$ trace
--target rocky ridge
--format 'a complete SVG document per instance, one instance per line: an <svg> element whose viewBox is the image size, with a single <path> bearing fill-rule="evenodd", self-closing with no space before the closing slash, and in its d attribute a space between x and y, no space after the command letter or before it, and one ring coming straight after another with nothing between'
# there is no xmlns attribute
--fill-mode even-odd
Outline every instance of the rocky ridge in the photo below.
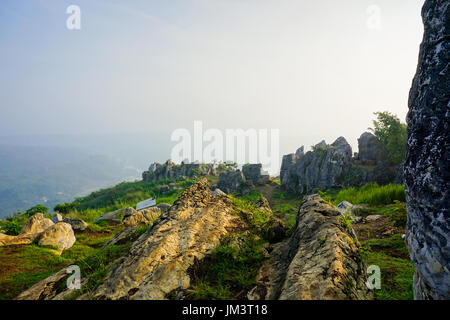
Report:
<svg viewBox="0 0 450 320"><path fill-rule="evenodd" d="M331 299L369 299L371 295L366 286L366 270L359 254L357 240L352 231L347 229L341 225L340 219L342 215L336 208L324 202L319 195L305 196L298 213L296 226L293 234L289 239L274 245L269 258L260 270L257 279L257 285L247 294L250 300L271 299L290 300Z"/></svg>

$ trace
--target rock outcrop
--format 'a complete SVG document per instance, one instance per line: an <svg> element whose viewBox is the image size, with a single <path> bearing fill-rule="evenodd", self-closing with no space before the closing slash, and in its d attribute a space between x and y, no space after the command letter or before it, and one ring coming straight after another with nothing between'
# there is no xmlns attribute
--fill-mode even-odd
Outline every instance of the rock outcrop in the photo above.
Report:
<svg viewBox="0 0 450 320"><path fill-rule="evenodd" d="M242 166L242 172L248 184L253 185L259 185L264 184L268 182L270 177L268 173L263 173L262 168L262 164L247 164Z"/></svg>
<svg viewBox="0 0 450 320"><path fill-rule="evenodd" d="M375 165L386 158L386 154L384 146L373 134L368 132L364 132L358 140L358 159L362 164Z"/></svg>
<svg viewBox="0 0 450 320"><path fill-rule="evenodd" d="M357 240L352 232L341 225L340 219L342 215L336 208L326 203L317 195L305 196L298 213L295 230L289 239L275 245L268 260L262 265L257 278L257 285L248 294L249 299L313 300L326 299L370 299L370 293L366 285L366 273L365 266L360 257L357 244Z"/></svg>
<svg viewBox="0 0 450 320"><path fill-rule="evenodd" d="M240 193L245 182L245 178L242 172L238 169L239 170L221 172L219 176L219 179L217 184L218 188L227 193Z"/></svg>
<svg viewBox="0 0 450 320"><path fill-rule="evenodd" d="M406 230L406 237L410 254L416 270L414 278L414 294L416 299L450 299L450 184L449 149L450 132L450 2L446 0L426 0L422 12L425 32L419 55L419 63L409 96L409 112L407 118L407 153L404 168L404 177L406 193L408 218Z"/></svg>
<svg viewBox="0 0 450 320"><path fill-rule="evenodd" d="M150 165L148 171L143 172L142 176L144 181L150 181L152 182L166 179L181 178L186 177L191 178L195 176L202 175L215 175L216 171L213 164L187 163L175 164L173 161L169 160L162 164L156 162Z"/></svg>
<svg viewBox="0 0 450 320"><path fill-rule="evenodd" d="M34 240L38 240L38 244L41 246L50 246L55 247L55 253L61 254L63 250L72 247L76 240L72 227L70 224L62 222L54 223L49 219L44 217L43 213L37 213L31 217L30 217L22 229L20 234L16 236L11 236L3 234L0 234L0 246L23 245L27 245L32 244Z"/></svg>
<svg viewBox="0 0 450 320"><path fill-rule="evenodd" d="M203 179L184 191L168 212L161 215L152 227L135 242L127 255L120 259L110 272L105 280L93 294L93 299L165 299L167 294L179 288L188 288L190 284L190 278L187 272L188 268L193 265L195 260L200 260L213 250L220 242L222 238L242 227L243 223L239 217L232 214L232 207L226 197L215 197L210 190L206 179Z"/></svg>
<svg viewBox="0 0 450 320"><path fill-rule="evenodd" d="M124 210L124 215L123 224L129 227L143 224L148 225L152 225L155 220L159 217L161 213L161 209L157 207L152 207L136 211L134 208L129 207Z"/></svg>
<svg viewBox="0 0 450 320"><path fill-rule="evenodd" d="M304 153L303 148L298 149L296 154L284 155L280 172L281 184L285 190L294 193L305 193L310 192L316 189L327 189L341 186L347 175L351 167L352 153L351 147L342 136L330 145L327 145L324 141L314 146L312 151Z"/></svg>

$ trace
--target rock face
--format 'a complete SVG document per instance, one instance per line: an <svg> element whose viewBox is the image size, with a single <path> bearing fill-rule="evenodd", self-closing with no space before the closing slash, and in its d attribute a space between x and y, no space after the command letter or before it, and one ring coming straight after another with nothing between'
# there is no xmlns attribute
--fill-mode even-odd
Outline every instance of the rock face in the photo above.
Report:
<svg viewBox="0 0 450 320"><path fill-rule="evenodd" d="M283 157L282 166L280 172L281 185L288 191L294 193L307 193L319 188L326 189L341 186L345 178L351 167L352 151L351 147L342 136L330 145L328 145L323 141L313 147L313 150L304 154L302 147L294 154L287 155Z"/></svg>
<svg viewBox="0 0 450 320"><path fill-rule="evenodd" d="M162 164L156 162L151 165L150 166L148 171L143 172L143 180L152 182L167 179L187 177L191 178L197 175L215 175L216 173L215 169L213 164L187 163L183 163L178 165L169 159L166 163Z"/></svg>
<svg viewBox="0 0 450 320"><path fill-rule="evenodd" d="M450 185L449 149L450 133L450 97L449 93L450 83L450 3L446 0L427 0L422 10L425 32L419 55L419 63L409 96L409 112L407 118L407 153L404 168L404 177L406 193L408 217L406 235L409 251L416 270L414 278L414 293L416 299L450 299L450 199L449 195Z"/></svg>
<svg viewBox="0 0 450 320"><path fill-rule="evenodd" d="M155 220L159 217L161 213L161 209L157 207L153 207L137 211L133 208L129 207L124 209L124 215L123 224L129 227L132 226L136 226L142 224L148 225L152 225Z"/></svg>
<svg viewBox="0 0 450 320"><path fill-rule="evenodd" d="M15 300L50 300L55 298L57 294L58 289L61 285L66 280L67 276L67 272L65 268L54 274L49 277L44 279L22 293Z"/></svg>
<svg viewBox="0 0 450 320"><path fill-rule="evenodd" d="M269 175L267 174L263 174L262 171L262 164L247 164L242 167L242 172L247 182L248 183L252 185L258 185L266 183L269 181Z"/></svg>
<svg viewBox="0 0 450 320"><path fill-rule="evenodd" d="M207 181L203 179L184 191L168 212L160 216L152 228L140 237L133 245L127 255L120 259L93 295L93 299L165 299L165 295L178 288L188 288L190 284L190 278L187 272L188 268L193 265L195 260L200 260L217 246L222 238L240 228L243 223L240 218L232 214L232 207L225 197L215 197L210 190Z"/></svg>
<svg viewBox="0 0 450 320"><path fill-rule="evenodd" d="M40 235L39 242L39 246L53 246L58 248L58 253L60 253L64 250L72 247L76 240L73 230L70 224L64 222L60 222L55 224L47 229Z"/></svg>
<svg viewBox="0 0 450 320"><path fill-rule="evenodd" d="M221 172L219 176L219 180L217 184L218 188L227 193L237 193L241 192L241 188L245 182L245 179L243 173L239 170L234 170L236 171L231 171Z"/></svg>
<svg viewBox="0 0 450 320"><path fill-rule="evenodd" d="M385 155L384 148L383 144L377 140L373 134L368 132L364 132L358 140L358 160L363 164L370 164L375 165L381 161L386 157Z"/></svg>
<svg viewBox="0 0 450 320"><path fill-rule="evenodd" d="M297 223L291 238L275 245L268 260L264 264L260 270L257 279L257 285L248 294L249 299L313 300L326 299L366 299L371 297L366 285L366 270L358 252L357 241L348 230L343 227L340 222L341 213L334 207L326 203L317 195L305 196L297 215Z"/></svg>

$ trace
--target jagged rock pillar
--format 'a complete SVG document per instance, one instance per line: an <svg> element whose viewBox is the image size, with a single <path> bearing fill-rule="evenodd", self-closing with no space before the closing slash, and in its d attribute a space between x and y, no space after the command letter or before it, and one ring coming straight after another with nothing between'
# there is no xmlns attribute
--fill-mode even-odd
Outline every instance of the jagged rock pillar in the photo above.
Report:
<svg viewBox="0 0 450 320"><path fill-rule="evenodd" d="M419 63L410 93L409 100L407 152L404 173L407 201L408 218L406 234L411 258L415 265L414 288L415 299L450 299L450 220L449 213L450 203L449 194L450 186L449 151L450 131L449 133L450 116L450 0L426 0L422 12L425 31L423 41L420 48Z"/></svg>

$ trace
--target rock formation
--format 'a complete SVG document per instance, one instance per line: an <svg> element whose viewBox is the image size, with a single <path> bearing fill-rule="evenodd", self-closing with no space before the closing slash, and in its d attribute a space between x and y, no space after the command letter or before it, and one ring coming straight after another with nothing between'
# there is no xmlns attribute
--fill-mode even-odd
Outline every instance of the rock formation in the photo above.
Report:
<svg viewBox="0 0 450 320"><path fill-rule="evenodd" d="M342 226L340 222L341 214L336 208L326 203L317 195L305 196L298 213L295 230L289 239L275 245L268 260L262 265L257 278L257 285L248 293L248 298L253 300L258 299L304 300L317 299L367 299L371 296L366 285L366 270L358 252L357 239L353 237L354 233Z"/></svg>
<svg viewBox="0 0 450 320"><path fill-rule="evenodd" d="M247 164L242 167L242 172L247 182L248 183L252 185L259 185L264 184L268 182L270 177L269 175L262 172L262 164Z"/></svg>
<svg viewBox="0 0 450 320"><path fill-rule="evenodd" d="M81 232L85 230L88 226L88 224L86 222L79 218L66 218L62 221L71 225L73 230L77 232Z"/></svg>
<svg viewBox="0 0 450 320"><path fill-rule="evenodd" d="M449 150L450 132L450 31L450 2L446 0L426 0L422 12L425 33L420 50L418 67L409 96L409 112L407 118L407 153L404 168L404 177L406 193L408 218L406 236L411 258L415 265L414 292L416 299L450 299L450 199L449 195L450 185Z"/></svg>
<svg viewBox="0 0 450 320"><path fill-rule="evenodd" d="M216 173L215 168L213 164L187 163L182 163L178 165L169 159L166 163L162 164L156 162L151 165L150 166L148 171L143 172L143 180L152 182L167 179L180 178L185 177L192 178L198 175L215 175Z"/></svg>
<svg viewBox="0 0 450 320"><path fill-rule="evenodd" d="M239 170L221 172L219 176L219 180L217 184L218 188L227 193L240 193L245 182L245 178L241 170L237 169Z"/></svg>
<svg viewBox="0 0 450 320"><path fill-rule="evenodd" d="M341 186L345 178L351 167L352 151L351 147L342 136L330 145L328 145L323 141L313 147L313 150L304 154L303 147L297 150L296 154L291 154L283 156L282 166L280 172L281 183L285 190L294 193L305 193L313 191L315 189L327 189Z"/></svg>
<svg viewBox="0 0 450 320"><path fill-rule="evenodd" d="M190 280L187 270L196 260L200 260L217 246L223 237L242 227L243 223L241 219L232 213L232 207L225 197L215 197L210 190L207 181L203 179L184 191L167 213L161 215L150 230L143 234L133 245L127 255L120 259L100 286L93 295L93 299L164 299L167 294L179 288L189 288Z"/></svg>
<svg viewBox="0 0 450 320"><path fill-rule="evenodd" d="M373 134L368 132L364 132L358 140L358 160L363 164L368 164L375 165L386 158L386 155L383 144L379 141L377 139Z"/></svg>
<svg viewBox="0 0 450 320"><path fill-rule="evenodd" d="M34 240L38 239L38 244L44 246L52 246L56 248L55 253L61 254L63 250L72 247L76 240L71 225L67 223L61 222L55 224L49 219L44 217L43 213L37 213L30 217L22 229L19 235L15 236L0 234L0 246L23 245L27 245L32 244Z"/></svg>
<svg viewBox="0 0 450 320"><path fill-rule="evenodd" d="M136 226L142 224L148 225L152 225L155 220L159 217L161 213L161 209L157 207L152 207L144 209L137 211L133 208L129 207L124 210L124 215L123 224L129 227L132 226Z"/></svg>

